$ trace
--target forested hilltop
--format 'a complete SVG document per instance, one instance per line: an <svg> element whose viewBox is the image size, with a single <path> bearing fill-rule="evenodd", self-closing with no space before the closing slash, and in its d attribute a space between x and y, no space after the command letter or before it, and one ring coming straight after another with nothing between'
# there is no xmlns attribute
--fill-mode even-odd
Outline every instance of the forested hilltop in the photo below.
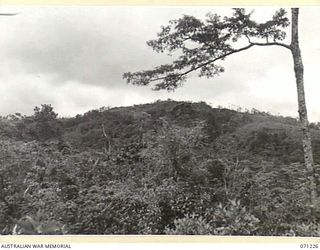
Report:
<svg viewBox="0 0 320 250"><path fill-rule="evenodd" d="M103 108L70 118L59 118L50 105L36 107L32 116L17 114L0 118L0 234L188 234L320 236L320 207L311 215L307 206L308 192L301 142L302 136L298 121L288 117L277 117L257 110L242 112L220 108L213 108L204 103L179 102L168 100L148 104L117 108ZM320 124L312 124L312 134L315 164L320 165Z"/></svg>

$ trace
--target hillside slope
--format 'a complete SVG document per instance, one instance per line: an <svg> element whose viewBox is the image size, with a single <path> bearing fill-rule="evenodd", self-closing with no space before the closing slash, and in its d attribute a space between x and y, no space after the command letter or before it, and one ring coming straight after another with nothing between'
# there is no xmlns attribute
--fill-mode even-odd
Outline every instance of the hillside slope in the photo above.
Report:
<svg viewBox="0 0 320 250"><path fill-rule="evenodd" d="M244 235L319 235L320 210L314 211L313 215L308 214L308 189L306 182L299 126L296 119L272 116L263 112L243 113L231 110L212 108L204 103L175 102L170 100L129 107L99 109L71 118L57 118L51 106L44 105L29 117L18 114L0 120L0 229L3 234L58 234L201 234ZM316 128L312 130L315 162L320 165L320 130Z"/></svg>

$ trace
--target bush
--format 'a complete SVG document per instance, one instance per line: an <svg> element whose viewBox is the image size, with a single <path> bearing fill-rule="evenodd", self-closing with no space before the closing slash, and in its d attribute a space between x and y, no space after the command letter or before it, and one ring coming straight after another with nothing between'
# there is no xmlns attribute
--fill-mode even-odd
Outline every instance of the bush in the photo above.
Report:
<svg viewBox="0 0 320 250"><path fill-rule="evenodd" d="M35 138L35 139L43 141L53 138L58 138L61 134L60 127L59 123L57 119L58 114L53 111L53 106L52 108L50 104L41 104L41 108L40 108L36 106L34 109L34 114L33 116L29 118L32 122L29 124L28 129L29 134Z"/></svg>
<svg viewBox="0 0 320 250"><path fill-rule="evenodd" d="M211 216L212 217L211 222L215 227L212 234L223 235L252 235L256 234L256 233L259 228L259 219L249 212L245 207L241 205L239 200L229 200L227 204L224 206L220 203L214 211Z"/></svg>
<svg viewBox="0 0 320 250"><path fill-rule="evenodd" d="M210 224L205 221L201 216L197 216L194 214L190 215L187 215L186 217L179 219L174 220L174 229L166 228L165 233L165 234L174 235L207 235L212 233Z"/></svg>

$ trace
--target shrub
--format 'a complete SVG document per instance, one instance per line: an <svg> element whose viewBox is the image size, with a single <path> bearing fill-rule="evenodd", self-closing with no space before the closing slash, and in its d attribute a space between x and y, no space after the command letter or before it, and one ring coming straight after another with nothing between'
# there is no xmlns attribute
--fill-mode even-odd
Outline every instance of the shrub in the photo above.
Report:
<svg viewBox="0 0 320 250"><path fill-rule="evenodd" d="M211 234L211 228L210 224L205 221L201 216L196 216L196 214L191 214L193 215L187 215L186 217L179 219L174 220L174 229L166 228L165 233L165 234L174 235L206 235Z"/></svg>
<svg viewBox="0 0 320 250"><path fill-rule="evenodd" d="M227 204L224 206L220 203L211 215L212 217L211 221L215 227L212 234L225 235L254 235L258 229L260 220L257 218L246 209L243 205L242 207L239 200L229 200Z"/></svg>

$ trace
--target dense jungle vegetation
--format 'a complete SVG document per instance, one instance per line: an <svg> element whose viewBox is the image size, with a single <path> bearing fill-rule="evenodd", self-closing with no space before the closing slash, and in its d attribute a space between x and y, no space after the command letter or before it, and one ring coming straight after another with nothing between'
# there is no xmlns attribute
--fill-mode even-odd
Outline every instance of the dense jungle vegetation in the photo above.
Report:
<svg viewBox="0 0 320 250"><path fill-rule="evenodd" d="M32 116L17 114L0 118L0 234L191 234L320 236L320 205L311 215L307 206L308 192L299 124L295 118L275 116L255 110L242 112L220 108L212 108L204 103L179 102L168 100L148 104L117 108L100 108L72 118L59 118L51 106L46 104L35 108ZM320 124L312 124L312 136L315 162L320 165Z"/></svg>

